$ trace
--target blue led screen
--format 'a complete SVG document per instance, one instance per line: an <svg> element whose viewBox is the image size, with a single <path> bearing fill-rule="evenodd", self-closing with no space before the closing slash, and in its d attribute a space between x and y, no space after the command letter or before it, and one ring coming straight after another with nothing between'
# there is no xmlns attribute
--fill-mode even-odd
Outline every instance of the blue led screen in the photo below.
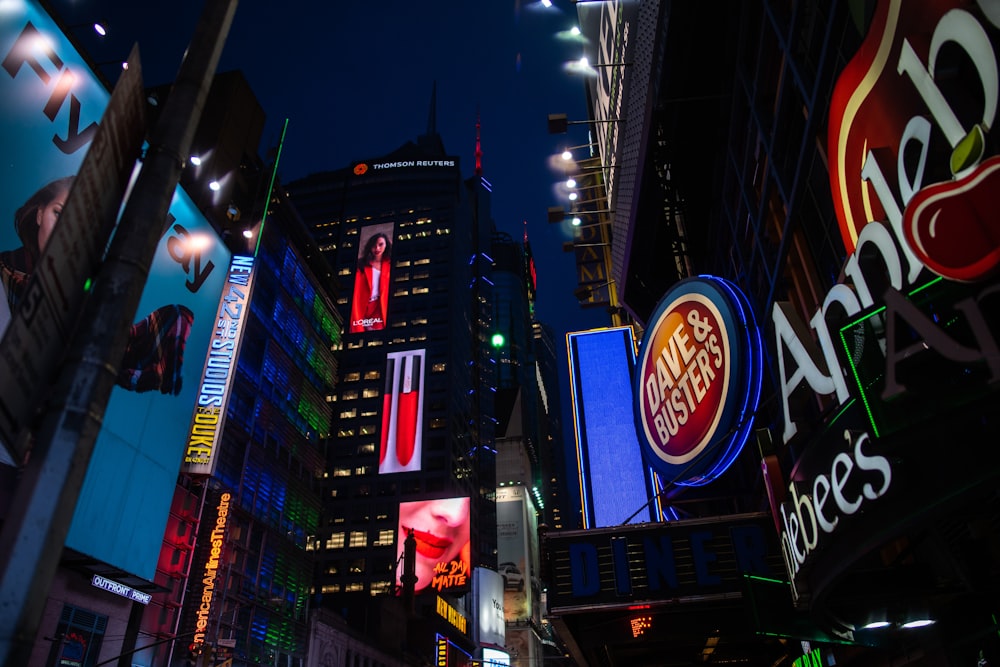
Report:
<svg viewBox="0 0 1000 667"><path fill-rule="evenodd" d="M590 528L620 525L633 514L642 509L631 521L639 522L654 520L652 508L644 509L652 494L647 482L651 477L642 457L633 415L633 376L636 359L632 328L622 327L567 334L571 375L571 393L584 514L584 527Z"/></svg>

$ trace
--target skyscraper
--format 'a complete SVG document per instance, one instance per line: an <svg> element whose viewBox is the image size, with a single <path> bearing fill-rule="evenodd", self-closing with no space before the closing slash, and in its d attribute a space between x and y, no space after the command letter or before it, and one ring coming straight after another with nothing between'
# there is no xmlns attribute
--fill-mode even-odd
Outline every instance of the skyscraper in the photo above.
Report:
<svg viewBox="0 0 1000 667"><path fill-rule="evenodd" d="M403 542L411 529L416 537L416 597L418 609L437 594L457 596L468 590L472 566L496 567L494 403L496 361L489 348L492 311L491 262L486 254L493 227L489 212L489 184L479 176L463 181L458 158L448 154L435 130L433 109L426 134L385 156L357 162L342 169L314 174L289 184L287 190L342 283L337 305L346 321L339 390L329 397L337 424L326 444L327 472L324 489L323 525L313 542L319 562L316 583L319 603L343 612L351 622L364 623L372 600L401 594ZM454 553L458 539L407 521L419 503L465 499L468 545ZM424 558L434 562L424 569Z"/></svg>

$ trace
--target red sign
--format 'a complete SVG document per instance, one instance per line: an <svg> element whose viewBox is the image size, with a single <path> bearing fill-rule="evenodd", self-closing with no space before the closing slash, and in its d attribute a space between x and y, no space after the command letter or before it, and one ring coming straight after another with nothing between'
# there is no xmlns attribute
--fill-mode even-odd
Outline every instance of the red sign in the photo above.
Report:
<svg viewBox="0 0 1000 667"><path fill-rule="evenodd" d="M998 166L994 160L983 160L989 140L986 134L995 123L1000 80L994 46L997 18L968 0L927 0L916 5L894 0L879 3L867 37L839 78L831 102L828 143L832 194L845 246L852 253L868 221L887 221L905 253L911 281L922 265L947 278L970 281L984 277L1000 264L1000 217L988 214Z"/></svg>
<svg viewBox="0 0 1000 667"><path fill-rule="evenodd" d="M701 276L680 281L662 298L650 320L641 348L635 389L637 430L647 462L659 473L676 484L696 486L706 484L717 478L740 452L747 438L760 392L762 354L759 334L746 298L735 286L719 277Z"/></svg>

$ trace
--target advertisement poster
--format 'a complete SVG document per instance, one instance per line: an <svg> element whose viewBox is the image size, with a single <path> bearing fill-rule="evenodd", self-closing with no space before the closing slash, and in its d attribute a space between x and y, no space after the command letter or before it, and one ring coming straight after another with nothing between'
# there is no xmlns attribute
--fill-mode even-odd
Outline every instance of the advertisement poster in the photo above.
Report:
<svg viewBox="0 0 1000 667"><path fill-rule="evenodd" d="M530 578L534 569L531 557L533 552L531 547L537 524L533 507L526 498L523 487L501 487L497 492L498 573L502 576L504 595L504 615L507 622L525 621L532 616L532 606Z"/></svg>
<svg viewBox="0 0 1000 667"><path fill-rule="evenodd" d="M416 543L415 570L416 577L415 593L457 591L469 588L471 574L470 531L470 497L459 497L405 502L400 503L398 533L398 560L402 563L405 540L412 531ZM404 570L400 566L397 573L397 586L402 586L400 579Z"/></svg>
<svg viewBox="0 0 1000 667"><path fill-rule="evenodd" d="M212 228L185 193L177 189L166 220L149 222L164 230L130 334L129 342L88 470L66 546L149 580L153 578L196 394L230 254ZM53 21L34 1L10 0L0 13L0 144L5 158L0 166L0 270L4 292L0 315L9 312L39 255L37 248L44 238L42 223L48 213L57 214L58 201L41 201L50 183L76 174L111 97ZM84 290L84 284L67 287Z"/></svg>
<svg viewBox="0 0 1000 667"><path fill-rule="evenodd" d="M425 350L421 349L387 354L380 440L379 474L421 471L424 380L426 364Z"/></svg>
<svg viewBox="0 0 1000 667"><path fill-rule="evenodd" d="M393 223L370 225L361 230L357 263L356 267L349 329L349 333L360 333L368 331L379 331L386 328L391 275L393 230Z"/></svg>

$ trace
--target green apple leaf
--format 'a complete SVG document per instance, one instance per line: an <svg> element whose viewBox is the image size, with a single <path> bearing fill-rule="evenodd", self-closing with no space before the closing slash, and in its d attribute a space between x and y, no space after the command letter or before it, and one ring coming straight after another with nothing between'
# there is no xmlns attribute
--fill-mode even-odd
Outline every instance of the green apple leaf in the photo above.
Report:
<svg viewBox="0 0 1000 667"><path fill-rule="evenodd" d="M972 129L954 148L950 160L950 168L953 176L979 162L983 155L985 147L985 136L981 124L976 124Z"/></svg>

